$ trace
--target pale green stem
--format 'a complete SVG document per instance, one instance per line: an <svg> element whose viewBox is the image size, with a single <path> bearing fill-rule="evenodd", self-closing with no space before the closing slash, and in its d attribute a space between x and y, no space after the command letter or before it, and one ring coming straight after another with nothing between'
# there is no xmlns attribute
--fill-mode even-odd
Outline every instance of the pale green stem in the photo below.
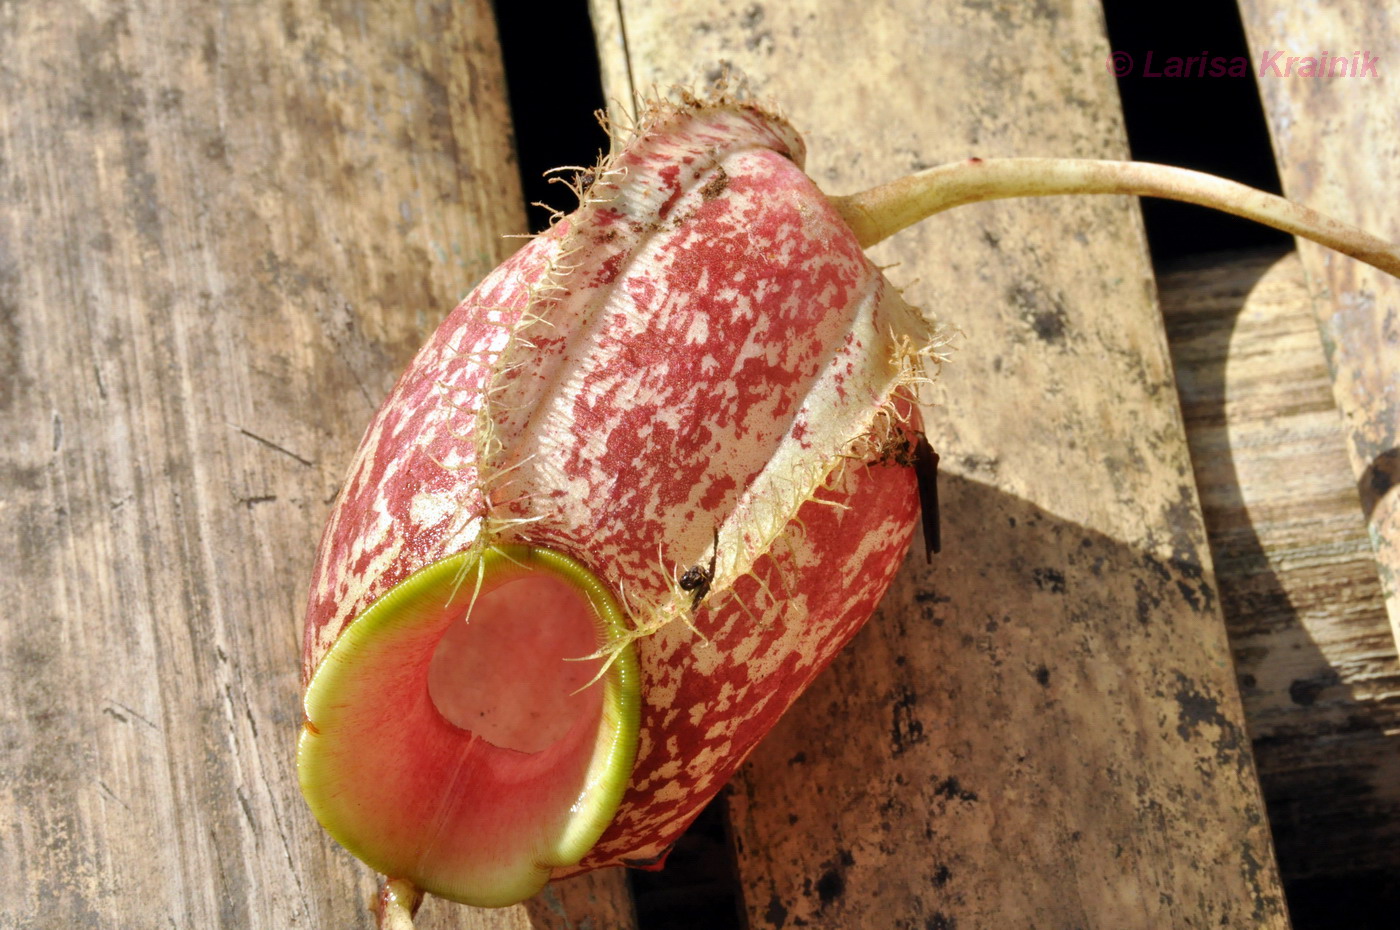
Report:
<svg viewBox="0 0 1400 930"><path fill-rule="evenodd" d="M413 930L413 917L421 903L424 894L408 880L386 878L379 891L375 904L378 930Z"/></svg>
<svg viewBox="0 0 1400 930"><path fill-rule="evenodd" d="M965 204L998 199L1037 196L1089 194L1115 194L1157 197L1194 203L1243 217L1325 245L1400 278L1400 247L1289 200L1201 172L1151 163L1053 158L976 158L934 167L851 196L831 198L835 206L865 248L929 216Z"/></svg>

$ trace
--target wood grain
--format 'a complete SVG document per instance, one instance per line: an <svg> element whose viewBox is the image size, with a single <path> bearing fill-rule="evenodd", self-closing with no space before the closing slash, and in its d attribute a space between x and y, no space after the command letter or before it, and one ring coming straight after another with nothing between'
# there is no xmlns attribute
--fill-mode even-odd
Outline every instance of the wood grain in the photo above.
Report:
<svg viewBox="0 0 1400 930"><path fill-rule="evenodd" d="M1400 113L1395 105L1400 86L1400 21L1391 5L1354 0L1303 6L1278 0L1242 0L1240 5L1285 195L1392 241L1400 240L1400 219L1395 191L1400 190ZM1299 247L1332 375L1336 403L1345 418L1351 466L1368 523L1385 590L1394 641L1400 646L1400 389L1400 281L1307 242ZM1347 58L1347 76L1302 77L1286 70L1288 57L1322 56ZM1367 57L1375 58L1369 71L1364 67Z"/></svg>
<svg viewBox="0 0 1400 930"><path fill-rule="evenodd" d="M1373 555L1348 461L1346 433L1337 411L1305 275L1297 253L1229 255L1161 278L1161 296L1186 424L1254 750L1285 881L1329 881L1336 905L1362 897L1366 876L1400 872L1400 675Z"/></svg>
<svg viewBox="0 0 1400 930"><path fill-rule="evenodd" d="M873 252L911 299L959 325L966 333L926 415L930 438L943 456L943 553L929 566L911 559L874 620L753 755L731 798L749 916L753 927L1286 927L1287 921L1249 750L1137 211L1125 198L983 204L927 222ZM598 0L593 6L608 95L625 103L634 88L703 81L729 61L758 93L778 102L809 142L808 171L831 193L847 193L924 167L973 154L1122 157L1126 149L1098 4L1076 0L1037 4L660 3Z"/></svg>
<svg viewBox="0 0 1400 930"><path fill-rule="evenodd" d="M10 882L0 912L3 927L215 928L367 927L375 878L322 833L300 799L292 760L299 715L300 624L310 563L322 522L365 423L418 343L477 278L512 250L523 217L493 26L487 3L287 2L276 4L61 1L48 4L0 3L0 377L0 594L8 610L0 629L0 869ZM423 928L569 926L629 910L616 875L568 892L576 911L548 924L559 898L489 914L429 904Z"/></svg>

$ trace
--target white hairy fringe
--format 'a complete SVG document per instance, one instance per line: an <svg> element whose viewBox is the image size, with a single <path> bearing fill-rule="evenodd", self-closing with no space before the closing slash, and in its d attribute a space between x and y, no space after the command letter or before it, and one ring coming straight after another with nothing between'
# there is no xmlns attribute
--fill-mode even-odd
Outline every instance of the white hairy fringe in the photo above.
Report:
<svg viewBox="0 0 1400 930"><path fill-rule="evenodd" d="M735 602L756 624L764 611L744 602L736 590L741 578L750 578L773 605L780 599L760 572L758 560L777 553L779 546L797 547L806 533L797 513L807 502L840 507L845 505L818 495L825 490L839 493L853 464L863 467L877 459L906 425L900 406L918 403L920 389L933 382L953 334L926 315L924 339L891 333L892 355L889 361L896 374L887 393L872 408L861 431L789 479L785 502L753 516L744 527L727 518L718 529L718 554L711 547L682 564L669 560L658 551L655 568L667 593L658 598L634 590L619 599L632 629L586 659L606 658L594 680L604 675L621 650L679 620L703 640L693 621L693 592L679 587L681 565L707 564L713 555L717 566L705 602L714 606ZM569 218L570 229L548 256L543 274L528 287L526 307L508 327L508 336L499 350L476 353L475 357L491 370L480 402L472 412L448 399L456 412L475 416L473 433L478 492L483 503L479 533L470 548L479 552L508 541L529 543L529 525L548 517L522 496L502 500L512 473L534 457L530 456L507 466L501 464L510 451L498 433L497 422L504 410L498 401L510 372L532 362L533 344L527 336L539 326L554 326L550 319L569 292L569 278L580 265L572 260L588 243L579 230L587 228L590 213L615 200L627 170L617 164L619 153L627 146L674 120L737 105L755 107L780 120L772 108L757 105L721 82L704 98L684 89L673 90L676 102L654 96L635 120L622 124L599 111L598 118L612 141L611 151L590 169L573 166L554 170L575 172L570 178L553 178L568 186L579 202ZM769 559L773 577L786 596L792 597L788 582L778 570L782 560ZM566 217L554 210L549 229ZM530 516L504 517L505 510Z"/></svg>

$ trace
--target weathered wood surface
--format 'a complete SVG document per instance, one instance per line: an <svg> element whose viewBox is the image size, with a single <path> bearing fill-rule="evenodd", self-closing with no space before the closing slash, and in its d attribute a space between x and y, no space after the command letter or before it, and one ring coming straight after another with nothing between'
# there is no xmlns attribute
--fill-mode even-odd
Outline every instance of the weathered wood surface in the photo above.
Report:
<svg viewBox="0 0 1400 930"><path fill-rule="evenodd" d="M365 423L419 342L474 281L518 244L499 237L524 225L496 45L488 4L294 0L274 4L86 3L0 3L0 431L0 595L8 611L0 628L0 870L7 880L0 921L5 928L367 928L374 877L323 834L300 799L292 760L298 726L300 627L311 557L327 510ZM429 903L421 927L630 926L623 886L615 875L566 885L528 906L489 913Z"/></svg>
<svg viewBox="0 0 1400 930"><path fill-rule="evenodd" d="M1240 6L1256 69L1285 195L1393 241L1400 240L1400 156L1400 26L1393 5L1359 0L1338 0L1324 4L1297 4L1281 0L1241 0ZM1346 422L1349 456L1380 567L1395 642L1400 645L1400 280L1306 242L1299 247L1332 372L1336 402ZM1356 59L1355 74L1317 77L1284 76L1288 57L1320 57ZM1375 59L1369 72L1364 67L1368 57ZM1283 57L1268 58L1283 49Z"/></svg>
<svg viewBox="0 0 1400 930"><path fill-rule="evenodd" d="M903 234L874 253L915 302L935 309L967 333L927 415L929 435L944 457L944 553L930 566L911 559L876 618L752 756L732 800L749 914L754 927L1178 927L1287 925L1239 703L1137 212L1127 199L1003 203L964 209ZM703 80L722 61L732 62L759 93L779 102L808 139L810 173L832 193L846 193L931 164L975 154L1124 155L1125 147L1098 5L1080 0L1035 5L849 4L596 0L594 8L608 96L625 103L636 89Z"/></svg>
<svg viewBox="0 0 1400 930"><path fill-rule="evenodd" d="M1257 764L1284 880L1328 880L1336 899L1358 899L1366 876L1400 872L1400 674L1375 565L1347 456L1347 440L1334 401L1326 361L1298 254L1238 254L1160 278L1161 296L1186 424Z"/></svg>

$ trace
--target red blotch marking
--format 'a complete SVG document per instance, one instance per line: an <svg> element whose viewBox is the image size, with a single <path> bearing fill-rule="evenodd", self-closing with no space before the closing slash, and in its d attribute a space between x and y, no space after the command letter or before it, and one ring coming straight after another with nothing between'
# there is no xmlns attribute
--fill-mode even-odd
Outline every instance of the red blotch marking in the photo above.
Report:
<svg viewBox="0 0 1400 930"><path fill-rule="evenodd" d="M671 193L658 209L658 220L665 220L682 195L683 191L679 180L680 166L675 164L667 164L658 171L658 175L664 186L671 189Z"/></svg>
<svg viewBox="0 0 1400 930"><path fill-rule="evenodd" d="M591 283L595 287L604 287L614 282L622 267L625 255L621 252L617 252L606 259L601 266L597 274Z"/></svg>
<svg viewBox="0 0 1400 930"><path fill-rule="evenodd" d="M736 495L737 483L733 476L726 474L721 474L713 479L706 489L699 502L700 508L710 514L716 514L722 501L733 499Z"/></svg>

